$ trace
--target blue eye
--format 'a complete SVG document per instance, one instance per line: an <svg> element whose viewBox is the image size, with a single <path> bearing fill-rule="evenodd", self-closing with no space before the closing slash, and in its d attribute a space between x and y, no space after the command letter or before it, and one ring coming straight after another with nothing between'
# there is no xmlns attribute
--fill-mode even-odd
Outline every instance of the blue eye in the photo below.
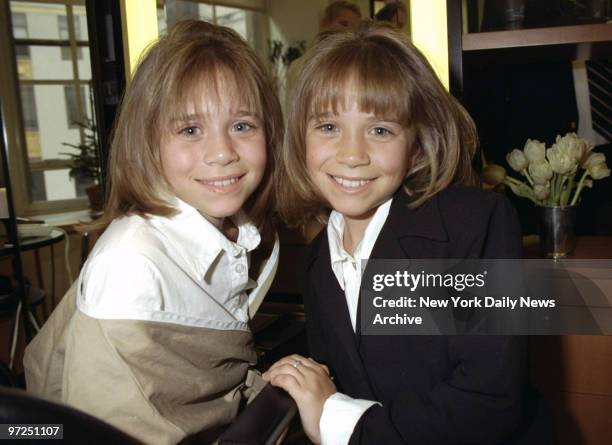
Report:
<svg viewBox="0 0 612 445"><path fill-rule="evenodd" d="M394 133L388 129L384 127L375 127L372 131L374 135L379 136L386 136L393 135Z"/></svg>
<svg viewBox="0 0 612 445"><path fill-rule="evenodd" d="M244 132L257 128L252 124L248 122L242 121L237 123L232 126L232 131L240 132Z"/></svg>
<svg viewBox="0 0 612 445"><path fill-rule="evenodd" d="M324 133L330 133L334 132L338 130L336 126L336 125L330 123L326 123L318 126L316 128Z"/></svg>
<svg viewBox="0 0 612 445"><path fill-rule="evenodd" d="M192 137L201 134L201 130L199 127L195 126L189 126L184 128L179 131L179 134L188 137Z"/></svg>

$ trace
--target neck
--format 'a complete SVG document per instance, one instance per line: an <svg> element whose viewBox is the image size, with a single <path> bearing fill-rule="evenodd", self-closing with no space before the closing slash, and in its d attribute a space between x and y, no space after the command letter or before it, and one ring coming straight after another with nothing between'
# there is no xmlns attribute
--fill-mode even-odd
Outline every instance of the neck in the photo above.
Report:
<svg viewBox="0 0 612 445"><path fill-rule="evenodd" d="M345 216L345 223L343 237L343 245L345 250L351 255L353 255L355 249L362 240L366 229L373 216L373 214L367 218L356 219Z"/></svg>
<svg viewBox="0 0 612 445"><path fill-rule="evenodd" d="M205 215L201 212L199 213L214 226L221 231L222 231L225 223L225 218L216 218Z"/></svg>
<svg viewBox="0 0 612 445"><path fill-rule="evenodd" d="M224 218L222 225L220 229L223 234L232 242L237 242L239 230L235 224L234 224L230 218Z"/></svg>
<svg viewBox="0 0 612 445"><path fill-rule="evenodd" d="M238 234L239 231L237 227L229 217L223 218L216 218L205 215L201 212L200 213L212 224L228 239L233 242L237 242Z"/></svg>

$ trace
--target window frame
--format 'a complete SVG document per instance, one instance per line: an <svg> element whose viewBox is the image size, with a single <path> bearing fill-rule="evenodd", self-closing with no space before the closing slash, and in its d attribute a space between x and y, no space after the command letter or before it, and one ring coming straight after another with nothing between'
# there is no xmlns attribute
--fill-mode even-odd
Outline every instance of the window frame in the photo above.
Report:
<svg viewBox="0 0 612 445"><path fill-rule="evenodd" d="M16 212L19 216L29 216L41 214L59 213L85 209L89 207L88 199L84 197L56 200L33 201L31 188L32 172L67 169L73 166L73 160L57 158L31 161L28 157L26 138L26 128L23 114L20 89L21 85L72 85L75 91L78 114L83 119L88 111L82 109L81 87L89 85L91 81L79 79L78 50L89 45L88 41L75 39L73 6L86 7L85 0L27 0L38 3L63 4L66 8L69 40L14 38L13 33L10 0L0 0L0 54L4 56L7 62L0 70L0 92L3 98L3 106L5 110L13 195ZM20 79L17 70L16 49L17 45L26 45L68 47L71 53L72 79L46 80ZM85 138L84 129L79 126L79 137L82 142Z"/></svg>
<svg viewBox="0 0 612 445"><path fill-rule="evenodd" d="M211 6L212 10L212 19L211 23L218 24L217 7L226 7L241 10L247 13L259 13L265 15L265 19L260 22L258 26L254 26L257 19L256 14L246 14L246 19L247 33L250 30L256 30L253 35L253 40L247 39L258 56L264 61L268 61L268 48L267 43L270 37L269 22L267 15L268 13L267 5L265 0L182 0L184 1L199 4L205 4ZM157 0L157 11L165 9L165 0ZM166 27L163 32L167 32Z"/></svg>

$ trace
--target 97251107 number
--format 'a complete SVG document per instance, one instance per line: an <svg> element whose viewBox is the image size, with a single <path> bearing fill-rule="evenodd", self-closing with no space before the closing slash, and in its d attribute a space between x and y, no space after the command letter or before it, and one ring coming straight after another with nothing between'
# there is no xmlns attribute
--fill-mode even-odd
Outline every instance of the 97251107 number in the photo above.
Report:
<svg viewBox="0 0 612 445"><path fill-rule="evenodd" d="M0 424L0 439L24 439L28 438L45 439L63 439L63 424Z"/></svg>

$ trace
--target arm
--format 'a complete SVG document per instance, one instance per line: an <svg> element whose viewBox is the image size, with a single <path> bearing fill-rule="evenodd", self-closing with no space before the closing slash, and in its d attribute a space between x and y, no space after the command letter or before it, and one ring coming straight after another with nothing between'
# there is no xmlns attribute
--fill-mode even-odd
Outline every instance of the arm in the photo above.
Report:
<svg viewBox="0 0 612 445"><path fill-rule="evenodd" d="M154 264L138 254L119 260L101 256L84 284L83 302L92 314L78 310L73 320L67 345L63 393L65 402L72 404L110 423L147 443L176 443L187 435L230 422L237 412L240 401L240 387L243 382L250 362L255 361L251 333L246 331L230 331L146 319L147 310L163 308L163 291ZM169 322L173 320L173 313L167 313ZM139 313L143 318L134 319Z"/></svg>
<svg viewBox="0 0 612 445"><path fill-rule="evenodd" d="M373 406L362 417L357 425L351 438L350 444L386 443L393 444L443 444L462 443L487 444L504 443L510 440L521 424L523 413L523 394L524 390L526 345L524 337L492 336L449 336L448 341L448 352L451 365L447 379L420 393L400 393L383 407ZM482 231L481 256L485 258L521 258L520 230L515 211L504 197L492 194L493 199L485 226Z"/></svg>
<svg viewBox="0 0 612 445"><path fill-rule="evenodd" d="M522 393L525 346L522 338L472 336L449 337L449 354L453 368L448 378L429 389L419 393L399 392L395 398L383 406L374 406L362 416L351 437L350 444L384 443L389 444L449 444L470 443L487 445L506 442L520 424L522 413Z"/></svg>
<svg viewBox="0 0 612 445"><path fill-rule="evenodd" d="M350 435L363 412L376 402L365 400L354 399L339 392L335 392L336 388L328 376L329 370L325 365L321 365L317 362L330 363L329 356L329 344L319 322L321 305L317 303L313 287L314 279L314 273L308 266L307 273L309 279L305 280L305 289L304 300L306 316L307 333L310 355L315 358L316 362L311 359L306 359L295 354L285 358L274 364L263 377L274 385L281 386L291 394L298 403L304 429L312 441L329 445L334 444L346 444ZM309 365L318 366L326 372L317 373L311 372L305 367L299 365L297 370L292 365L298 361ZM311 249L309 257L313 253ZM311 262L307 265L312 266Z"/></svg>

